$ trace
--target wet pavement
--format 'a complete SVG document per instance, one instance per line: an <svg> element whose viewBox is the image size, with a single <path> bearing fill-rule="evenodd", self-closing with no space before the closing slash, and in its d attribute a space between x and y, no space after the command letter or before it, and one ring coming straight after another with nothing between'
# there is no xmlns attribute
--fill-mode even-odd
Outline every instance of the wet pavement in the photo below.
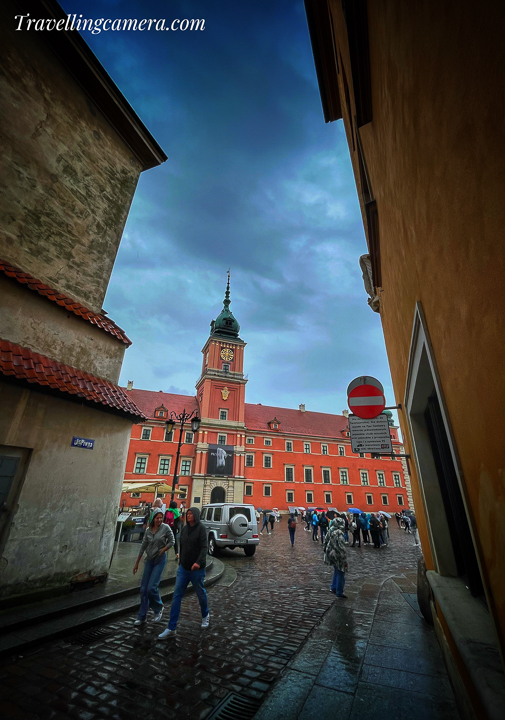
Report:
<svg viewBox="0 0 505 720"><path fill-rule="evenodd" d="M337 599L329 591L331 570L323 564L321 545L313 542L309 533L297 528L295 547L290 547L285 519L270 537L263 536L255 557L247 558L240 550L223 552L220 557L227 569L222 579L209 590L210 628L201 630L197 598L193 594L183 600L177 638L167 643L157 642L157 635L166 625L149 623L140 629L132 627L136 614L127 614L103 626L106 636L86 645L78 636L47 643L36 651L4 660L0 666L0 717L60 720L74 718L78 720L188 717L204 720L231 691L262 704L256 719L276 716L308 719L318 717L346 719L387 712L388 718L459 718L434 633L416 611L415 584L419 551L411 537L393 527L389 547L377 551L368 546L348 549L349 572L345 590L348 599Z"/></svg>

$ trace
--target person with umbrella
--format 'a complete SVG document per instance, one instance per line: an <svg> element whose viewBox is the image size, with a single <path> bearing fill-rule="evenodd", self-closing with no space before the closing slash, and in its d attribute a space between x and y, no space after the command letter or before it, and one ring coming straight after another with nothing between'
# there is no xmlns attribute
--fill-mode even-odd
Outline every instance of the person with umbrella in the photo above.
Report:
<svg viewBox="0 0 505 720"><path fill-rule="evenodd" d="M343 598L348 597L344 594L345 578L345 573L348 569L343 531L345 526L344 521L340 516L331 521L328 534L327 534L323 543L324 557L325 564L333 566L334 570L330 591L338 597Z"/></svg>
<svg viewBox="0 0 505 720"><path fill-rule="evenodd" d="M260 535L264 534L263 533L263 531L266 527L267 533L267 535L270 535L270 531L268 530L269 516L270 512L271 514L271 510L265 510L265 509L261 512L263 512L263 524L261 528Z"/></svg>

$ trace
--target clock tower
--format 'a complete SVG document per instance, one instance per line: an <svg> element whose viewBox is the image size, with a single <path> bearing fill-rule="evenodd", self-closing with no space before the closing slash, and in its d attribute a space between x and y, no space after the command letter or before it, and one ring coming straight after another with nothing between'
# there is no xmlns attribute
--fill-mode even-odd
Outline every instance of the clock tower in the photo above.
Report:
<svg viewBox="0 0 505 720"><path fill-rule="evenodd" d="M216 502L242 502L245 467L245 425L244 421L245 405L245 386L247 381L243 373L243 366L245 343L239 336L240 326L230 309L230 277L229 272L222 312L211 323L210 335L202 350L202 373L196 385L196 392L202 420L198 437L196 464L194 476L195 487L192 494L201 495L203 503Z"/></svg>

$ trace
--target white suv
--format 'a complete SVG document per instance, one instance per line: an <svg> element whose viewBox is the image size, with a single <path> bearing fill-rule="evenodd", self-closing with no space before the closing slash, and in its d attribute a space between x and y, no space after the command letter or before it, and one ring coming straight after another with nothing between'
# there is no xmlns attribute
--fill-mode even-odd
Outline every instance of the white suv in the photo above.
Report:
<svg viewBox="0 0 505 720"><path fill-rule="evenodd" d="M254 555L259 538L254 505L235 503L218 503L203 506L200 518L208 534L208 551L210 555L214 555L218 549L227 547L229 548L242 547L247 556Z"/></svg>

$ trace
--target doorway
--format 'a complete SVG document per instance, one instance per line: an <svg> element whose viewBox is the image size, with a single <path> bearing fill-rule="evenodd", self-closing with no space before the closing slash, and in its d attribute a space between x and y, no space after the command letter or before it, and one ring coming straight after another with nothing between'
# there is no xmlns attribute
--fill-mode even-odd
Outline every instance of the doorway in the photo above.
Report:
<svg viewBox="0 0 505 720"><path fill-rule="evenodd" d="M451 433L450 418L446 410L434 355L421 306L417 303L405 396L405 403L425 513L429 538L437 572L441 576L459 577L463 580L473 596L484 599L484 589L474 542L471 523L464 496L464 479L460 467L456 445Z"/></svg>
<svg viewBox="0 0 505 720"><path fill-rule="evenodd" d="M16 511L29 457L30 451L23 448L18 448L10 446L0 445L0 553L2 552L7 540L9 529Z"/></svg>
<svg viewBox="0 0 505 720"><path fill-rule="evenodd" d="M226 493L224 488L220 486L215 486L212 490L210 500L210 504L219 503L224 503L226 500Z"/></svg>

